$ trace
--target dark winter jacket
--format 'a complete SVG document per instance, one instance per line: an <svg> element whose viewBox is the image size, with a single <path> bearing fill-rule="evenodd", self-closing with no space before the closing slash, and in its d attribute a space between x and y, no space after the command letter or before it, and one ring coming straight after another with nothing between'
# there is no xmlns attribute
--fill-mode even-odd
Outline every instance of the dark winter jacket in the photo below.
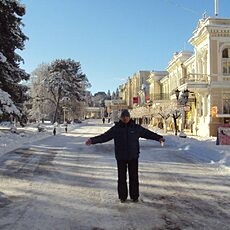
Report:
<svg viewBox="0 0 230 230"><path fill-rule="evenodd" d="M129 120L131 121L127 124L126 124L121 121L117 123L105 133L95 137L90 138L92 143L92 144L103 143L111 140L114 139L115 147L115 155L117 160L127 160L138 159L140 151L139 146L139 138L141 137L146 139L150 139L154 140L159 141L162 136L150 131L150 130L146 129L139 125L135 124L133 120Z"/></svg>

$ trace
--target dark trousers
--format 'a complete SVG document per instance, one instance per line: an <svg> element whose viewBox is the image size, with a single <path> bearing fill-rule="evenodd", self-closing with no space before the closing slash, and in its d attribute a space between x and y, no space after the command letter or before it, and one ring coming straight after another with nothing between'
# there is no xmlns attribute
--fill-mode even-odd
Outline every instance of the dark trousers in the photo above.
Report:
<svg viewBox="0 0 230 230"><path fill-rule="evenodd" d="M136 160L127 160L129 161L123 160L117 160L118 174L118 193L119 199L126 200L128 196L127 179L127 169L128 167L129 181L129 190L130 198L135 200L138 199L139 195L139 189L138 170L138 159L134 159Z"/></svg>

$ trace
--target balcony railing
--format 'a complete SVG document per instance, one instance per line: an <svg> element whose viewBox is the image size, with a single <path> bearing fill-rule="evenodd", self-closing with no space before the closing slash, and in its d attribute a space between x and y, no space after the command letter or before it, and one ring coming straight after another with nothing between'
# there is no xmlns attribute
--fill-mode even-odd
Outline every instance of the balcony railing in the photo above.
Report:
<svg viewBox="0 0 230 230"><path fill-rule="evenodd" d="M180 85L187 83L191 83L189 82L195 83L193 82L198 83L206 83L206 85L209 81L208 75L206 74L198 74L194 73L194 74L191 73L189 74L184 78L180 79Z"/></svg>
<svg viewBox="0 0 230 230"><path fill-rule="evenodd" d="M161 93L159 94L154 94L152 97L153 102L155 100L168 100L169 98L169 94Z"/></svg>

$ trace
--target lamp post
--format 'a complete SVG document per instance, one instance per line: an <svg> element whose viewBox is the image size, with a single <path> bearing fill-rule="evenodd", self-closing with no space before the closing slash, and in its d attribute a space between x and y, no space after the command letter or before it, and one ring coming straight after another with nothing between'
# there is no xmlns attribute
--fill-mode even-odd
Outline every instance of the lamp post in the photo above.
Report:
<svg viewBox="0 0 230 230"><path fill-rule="evenodd" d="M63 122L65 125L66 121L66 115L67 107L63 106L65 107L61 107L63 108L64 116Z"/></svg>
<svg viewBox="0 0 230 230"><path fill-rule="evenodd" d="M177 90L175 90L176 98L178 102L180 92L177 88Z"/></svg>
<svg viewBox="0 0 230 230"><path fill-rule="evenodd" d="M43 124L44 123L43 110L44 97L42 95L40 98L38 94L35 98L36 100L39 104L39 123L41 119Z"/></svg>
<svg viewBox="0 0 230 230"><path fill-rule="evenodd" d="M66 121L66 113L68 110L68 106L67 105L70 100L70 98L66 96L62 98L61 101L63 104L62 108L64 113L63 122L65 125Z"/></svg>
<svg viewBox="0 0 230 230"><path fill-rule="evenodd" d="M181 97L179 97L180 95L180 91L177 89L175 92L177 100L177 103L181 106L180 109L182 116L181 130L179 136L179 137L184 138L188 137L187 136L184 132L185 122L185 108L187 101L188 103L189 92L191 92L187 89L182 92Z"/></svg>

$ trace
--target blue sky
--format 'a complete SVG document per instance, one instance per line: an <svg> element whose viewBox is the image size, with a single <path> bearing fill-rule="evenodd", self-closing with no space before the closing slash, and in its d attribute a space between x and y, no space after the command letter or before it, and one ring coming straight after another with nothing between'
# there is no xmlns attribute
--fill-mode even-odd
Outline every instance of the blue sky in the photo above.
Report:
<svg viewBox="0 0 230 230"><path fill-rule="evenodd" d="M82 71L86 74L92 86L90 90L93 93L100 91L114 91L118 86L126 81L129 76L140 70L165 70L174 52L185 49L192 50L192 48L187 42L190 37L203 13L206 11L208 16L214 16L214 0L64 0L21 0L21 3L26 4L26 14L23 18L24 27L23 31L29 38L25 45L25 50L19 54L24 58L25 64L20 66L30 73L42 62L49 63L58 58L70 58L80 62L82 67ZM229 18L230 0L219 0L219 17Z"/></svg>

